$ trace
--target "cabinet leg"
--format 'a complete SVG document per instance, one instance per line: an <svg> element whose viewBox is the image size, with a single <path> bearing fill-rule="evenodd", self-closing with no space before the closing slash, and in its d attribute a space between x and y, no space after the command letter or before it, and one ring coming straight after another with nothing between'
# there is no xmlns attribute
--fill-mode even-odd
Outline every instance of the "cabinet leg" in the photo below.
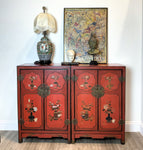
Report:
<svg viewBox="0 0 143 150"><path fill-rule="evenodd" d="M73 145L75 143L75 139L73 139L72 142Z"/></svg>
<svg viewBox="0 0 143 150"><path fill-rule="evenodd" d="M68 144L71 144L71 140L68 139Z"/></svg>
<svg viewBox="0 0 143 150"><path fill-rule="evenodd" d="M121 144L124 145L125 144L125 140L122 140L121 138Z"/></svg>
<svg viewBox="0 0 143 150"><path fill-rule="evenodd" d="M125 143L125 135L122 135L121 140L121 144L124 145Z"/></svg>
<svg viewBox="0 0 143 150"><path fill-rule="evenodd" d="M18 141L18 143L22 143L23 142L23 138L19 138Z"/></svg>

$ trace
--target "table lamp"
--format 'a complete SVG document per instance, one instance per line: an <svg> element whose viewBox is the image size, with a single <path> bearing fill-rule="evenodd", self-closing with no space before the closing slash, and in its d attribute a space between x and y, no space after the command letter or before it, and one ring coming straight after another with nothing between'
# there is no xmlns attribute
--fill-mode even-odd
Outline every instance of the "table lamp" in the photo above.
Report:
<svg viewBox="0 0 143 150"><path fill-rule="evenodd" d="M56 22L54 17L46 12L47 11L46 7L43 7L43 13L41 13L38 15L36 17L34 21L34 32L38 34L43 33L44 36L40 39L42 40L37 43L37 51L39 59L39 61L35 61L35 64L50 64L51 62L51 58L53 51L53 45L50 40L49 40L47 36L49 32L56 32Z"/></svg>

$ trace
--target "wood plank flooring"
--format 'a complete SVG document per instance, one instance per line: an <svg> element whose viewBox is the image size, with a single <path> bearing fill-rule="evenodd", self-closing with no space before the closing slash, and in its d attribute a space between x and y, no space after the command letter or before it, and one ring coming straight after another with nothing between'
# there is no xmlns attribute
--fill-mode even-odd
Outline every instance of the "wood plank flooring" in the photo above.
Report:
<svg viewBox="0 0 143 150"><path fill-rule="evenodd" d="M23 143L18 143L17 138L18 140L18 132L16 131L0 131L1 140L0 143L0 150L143 150L143 135L142 137L140 133L133 133L135 132L130 133L126 133L125 140L126 138L126 143L125 145L121 145L120 142L120 140L112 139L101 140L87 139L78 139L75 144L67 144L67 140L55 138L53 139L45 139L31 138L27 138L23 140Z"/></svg>

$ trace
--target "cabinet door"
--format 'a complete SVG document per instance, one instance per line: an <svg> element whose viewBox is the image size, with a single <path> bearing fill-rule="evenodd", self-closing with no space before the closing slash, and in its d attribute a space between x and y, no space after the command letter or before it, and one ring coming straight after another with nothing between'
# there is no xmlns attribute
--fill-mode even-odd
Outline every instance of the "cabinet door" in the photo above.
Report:
<svg viewBox="0 0 143 150"><path fill-rule="evenodd" d="M74 126L74 130L97 130L97 98L92 95L92 89L97 83L97 71L95 70L91 70L83 69L81 70L73 70L73 77L72 77L74 80L72 85L73 89L72 98L72 117Z"/></svg>
<svg viewBox="0 0 143 150"><path fill-rule="evenodd" d="M66 79L66 78L68 74L68 70L60 69L52 69L50 70L45 70L45 81L46 85L48 85L50 89L50 93L45 99L45 129L48 130L67 130L67 124L65 124L68 118L68 112L69 112L67 108L68 108L68 85L69 87L68 83L69 83Z"/></svg>
<svg viewBox="0 0 143 150"><path fill-rule="evenodd" d="M21 116L22 114L21 119L22 129L42 129L44 128L43 121L43 99L38 94L38 88L43 82L43 71L41 70L21 70L21 76L23 79L21 82L20 86L21 88L21 109L22 111Z"/></svg>
<svg viewBox="0 0 143 150"><path fill-rule="evenodd" d="M121 83L119 79L121 78L121 70L100 70L99 73L98 77L99 77L98 83L103 89L104 87L104 94L103 96L99 98L99 130L104 131L114 130L118 131L121 130L121 125L119 125L119 121L121 118L121 101L122 97L121 88Z"/></svg>

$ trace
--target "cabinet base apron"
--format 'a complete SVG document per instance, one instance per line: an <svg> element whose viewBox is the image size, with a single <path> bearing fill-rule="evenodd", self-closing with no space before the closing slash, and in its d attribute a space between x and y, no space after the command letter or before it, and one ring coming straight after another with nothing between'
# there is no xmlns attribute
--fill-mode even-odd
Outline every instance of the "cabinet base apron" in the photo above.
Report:
<svg viewBox="0 0 143 150"><path fill-rule="evenodd" d="M76 139L83 138L91 138L95 140L102 139L120 139L121 143L121 144L125 144L125 134L117 133L113 134L113 131L112 133L108 132L109 133L86 133L88 134L84 133L77 133L73 134L71 143L74 144Z"/></svg>
<svg viewBox="0 0 143 150"><path fill-rule="evenodd" d="M21 143L23 142L23 138L47 138L51 139L52 138L56 138L54 137L59 138L68 139L68 143L72 143L71 142L70 138L67 133L59 132L53 131L55 132L40 132L42 131L37 132L36 130L36 132L32 131L34 132L24 131L20 133L19 134L18 142Z"/></svg>

